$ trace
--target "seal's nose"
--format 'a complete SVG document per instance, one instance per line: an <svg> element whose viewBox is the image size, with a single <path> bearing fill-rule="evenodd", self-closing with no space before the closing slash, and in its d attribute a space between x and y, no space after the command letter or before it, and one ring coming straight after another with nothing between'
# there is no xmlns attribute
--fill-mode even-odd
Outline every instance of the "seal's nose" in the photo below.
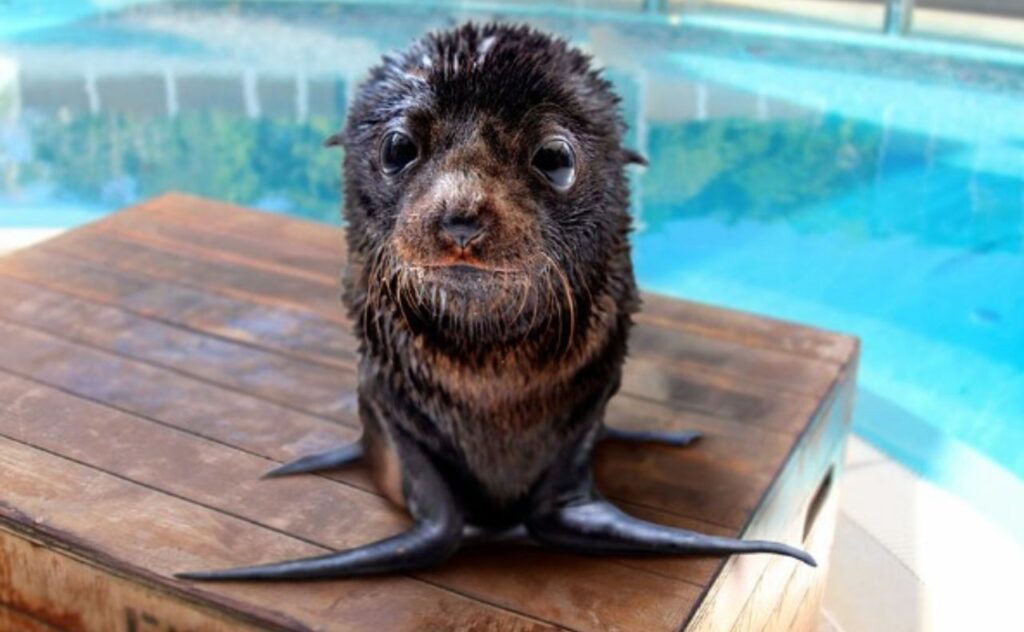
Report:
<svg viewBox="0 0 1024 632"><path fill-rule="evenodd" d="M481 236L485 230L478 214L472 214L455 212L446 214L441 223L441 231L443 239L452 242L460 248L464 249Z"/></svg>

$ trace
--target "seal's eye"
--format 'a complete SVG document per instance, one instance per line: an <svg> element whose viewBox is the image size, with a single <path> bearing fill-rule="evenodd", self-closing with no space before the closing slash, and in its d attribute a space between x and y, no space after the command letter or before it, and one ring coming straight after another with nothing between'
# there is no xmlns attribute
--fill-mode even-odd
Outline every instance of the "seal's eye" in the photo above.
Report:
<svg viewBox="0 0 1024 632"><path fill-rule="evenodd" d="M380 155L381 171L387 175L393 175L399 172L416 159L418 155L418 150L413 140L405 133L394 131L387 134L381 144Z"/></svg>
<svg viewBox="0 0 1024 632"><path fill-rule="evenodd" d="M575 179L576 172L575 163L575 155L569 143L561 138L555 138L544 142L536 151L532 160L532 166L556 189L564 191L571 187Z"/></svg>

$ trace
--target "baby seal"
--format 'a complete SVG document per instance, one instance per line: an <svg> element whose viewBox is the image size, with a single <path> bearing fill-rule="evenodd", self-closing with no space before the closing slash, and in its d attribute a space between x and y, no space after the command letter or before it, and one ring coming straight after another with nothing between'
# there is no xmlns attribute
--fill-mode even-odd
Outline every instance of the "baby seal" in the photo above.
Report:
<svg viewBox="0 0 1024 632"><path fill-rule="evenodd" d="M229 570L182 574L192 579L225 580L325 578L414 570L442 562L468 541L488 538L522 540L588 553L721 554L763 552L784 554L814 565L810 555L781 543L715 537L646 522L623 513L598 494L591 475L591 458L596 441L608 437L686 445L697 433L632 433L604 426L606 404L619 388L629 329L639 301L630 255L626 166L644 159L622 145L624 126L611 85L593 68L588 57L565 42L528 27L491 24L429 35L371 70L352 105L346 127L326 144L343 144L348 253L343 296L360 343L359 406L364 432L357 444L296 460L270 473L275 476L337 467L365 457L382 492L409 511L415 524L405 533L368 545L315 558Z"/></svg>

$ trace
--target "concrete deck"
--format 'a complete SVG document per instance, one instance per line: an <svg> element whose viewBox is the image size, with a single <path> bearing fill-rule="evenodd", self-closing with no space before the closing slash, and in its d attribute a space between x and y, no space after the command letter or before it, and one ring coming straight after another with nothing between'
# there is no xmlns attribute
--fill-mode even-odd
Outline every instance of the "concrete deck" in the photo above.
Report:
<svg viewBox="0 0 1024 632"><path fill-rule="evenodd" d="M1007 624L1018 616L1019 565L1024 563L1024 545L977 512L963 500L921 478L855 435L849 442L844 475L840 493L840 512L820 632L916 632L1008 629Z"/></svg>

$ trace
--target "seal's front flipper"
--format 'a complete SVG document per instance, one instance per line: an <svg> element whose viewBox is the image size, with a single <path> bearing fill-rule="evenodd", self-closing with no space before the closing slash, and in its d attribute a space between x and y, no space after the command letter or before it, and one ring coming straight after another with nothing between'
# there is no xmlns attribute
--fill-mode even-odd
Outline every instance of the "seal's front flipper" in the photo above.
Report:
<svg viewBox="0 0 1024 632"><path fill-rule="evenodd" d="M416 570L441 563L458 548L461 538L461 524L454 530L435 523L423 522L401 534L364 546L321 556L286 562L215 571L188 572L177 574L177 578L208 581L293 580L338 578Z"/></svg>
<svg viewBox="0 0 1024 632"><path fill-rule="evenodd" d="M403 468L402 493L415 524L406 532L360 547L316 557L279 563L216 571L180 573L177 577L185 579L216 581L311 579L337 578L416 570L440 563L452 555L461 546L465 522L464 513L455 500L449 488L428 456L410 440L398 437L394 443Z"/></svg>
<svg viewBox="0 0 1024 632"><path fill-rule="evenodd" d="M688 446L702 437L702 433L698 431L658 431L628 430L605 426L602 439L652 443L657 443L679 447Z"/></svg>
<svg viewBox="0 0 1024 632"><path fill-rule="evenodd" d="M302 473L307 473L338 468L356 461L362 458L364 454L362 442L356 441L343 447L302 457L280 466L264 474L262 478L271 478Z"/></svg>
<svg viewBox="0 0 1024 632"><path fill-rule="evenodd" d="M773 553L792 557L812 566L816 566L815 560L808 553L785 544L767 541L743 540L702 534L682 529L647 522L628 515L603 499L595 499L555 508L544 513L533 516L527 524L531 534L544 544L583 553L596 554L702 554L723 555L743 553Z"/></svg>

